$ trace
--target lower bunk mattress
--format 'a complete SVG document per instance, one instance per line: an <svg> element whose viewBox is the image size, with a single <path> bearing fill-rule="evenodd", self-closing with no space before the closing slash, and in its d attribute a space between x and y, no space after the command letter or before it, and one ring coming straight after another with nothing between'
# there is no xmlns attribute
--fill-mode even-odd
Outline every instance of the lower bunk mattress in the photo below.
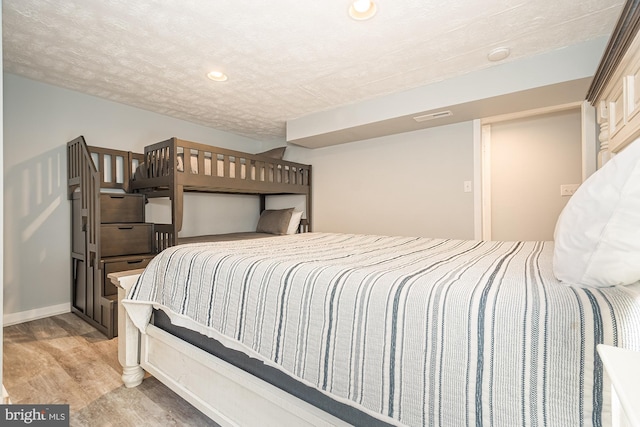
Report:
<svg viewBox="0 0 640 427"><path fill-rule="evenodd" d="M590 288L558 282L552 271L553 242L495 242L317 233L306 233L267 239L182 245L167 249L153 259L123 302L134 324L144 332L154 309L162 310L173 324L195 331L278 370L314 390L367 416L394 425L431 426L488 425L601 425L609 411L606 380L595 346L600 343L640 350L640 293L637 285L602 288ZM360 423L356 411L355 425L369 425L363 416Z"/></svg>
<svg viewBox="0 0 640 427"><path fill-rule="evenodd" d="M226 241L230 241L247 240L261 238L267 238L274 237L274 234L254 232L234 232L236 233L231 233L208 235L185 237L178 237L178 244L200 243L204 243Z"/></svg>

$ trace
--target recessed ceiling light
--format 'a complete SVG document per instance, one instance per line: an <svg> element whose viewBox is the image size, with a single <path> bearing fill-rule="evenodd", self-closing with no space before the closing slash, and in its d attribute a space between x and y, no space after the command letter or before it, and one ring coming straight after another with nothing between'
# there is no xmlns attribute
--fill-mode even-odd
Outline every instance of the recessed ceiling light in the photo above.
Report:
<svg viewBox="0 0 640 427"><path fill-rule="evenodd" d="M510 53L510 49L507 47L499 47L494 49L489 52L487 57L489 60L494 62L502 60L508 57Z"/></svg>
<svg viewBox="0 0 640 427"><path fill-rule="evenodd" d="M376 14L377 10L377 6L373 1L369 0L354 0L351 5L349 9L349 13L350 17L356 20L366 20L372 18Z"/></svg>
<svg viewBox="0 0 640 427"><path fill-rule="evenodd" d="M228 79L227 75L222 72L218 71L212 71L207 74L208 78L214 81L222 82L227 80Z"/></svg>

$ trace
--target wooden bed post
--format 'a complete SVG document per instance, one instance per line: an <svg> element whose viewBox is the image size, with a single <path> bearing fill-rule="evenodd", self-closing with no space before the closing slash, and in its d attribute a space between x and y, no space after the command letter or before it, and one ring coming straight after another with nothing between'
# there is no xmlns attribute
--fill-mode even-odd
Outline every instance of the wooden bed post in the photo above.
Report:
<svg viewBox="0 0 640 427"><path fill-rule="evenodd" d="M183 208L184 194L182 185L175 185L173 188L173 194L171 198L172 202L172 221L174 225L174 237L177 242L178 232L182 229L183 221Z"/></svg>
<svg viewBox="0 0 640 427"><path fill-rule="evenodd" d="M266 208L266 195L264 194L260 194L260 213L262 213Z"/></svg>

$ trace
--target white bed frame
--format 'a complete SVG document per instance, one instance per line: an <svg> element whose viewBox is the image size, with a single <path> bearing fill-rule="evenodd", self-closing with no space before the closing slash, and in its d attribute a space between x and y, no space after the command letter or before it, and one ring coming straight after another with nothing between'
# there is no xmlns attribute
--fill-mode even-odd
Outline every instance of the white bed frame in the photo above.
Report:
<svg viewBox="0 0 640 427"><path fill-rule="evenodd" d="M109 274L112 281L118 288L118 310L119 360L123 367L122 379L126 387L134 387L141 383L146 370L216 422L224 426L269 425L323 426L348 424L221 360L149 324L146 334L141 334L131 321L120 302L140 275L141 270ZM587 100L597 108L601 149L598 155L598 165L602 165L614 154L640 136L640 37L636 37L640 21L640 0L628 0L587 95ZM620 390L616 391L621 400L637 401L640 396L620 396ZM613 419L613 426L626 425L619 419ZM609 370L605 356L605 370Z"/></svg>
<svg viewBox="0 0 640 427"><path fill-rule="evenodd" d="M118 357L123 369L122 379L126 387L135 387L142 382L145 371L152 375L213 420L223 426L284 426L348 426L345 422L210 354L152 325L148 325L145 334L141 334L131 321L121 303L143 270L134 270L110 274L109 278L118 288Z"/></svg>
<svg viewBox="0 0 640 427"><path fill-rule="evenodd" d="M587 95L587 100L597 108L597 118L600 129L599 139L601 149L598 155L598 163L599 167L633 141L640 137L640 38L638 31L640 20L639 0L628 0L624 8ZM611 420L605 420L615 427L623 427L640 426L640 385L640 353L604 345L598 345L597 349L602 361L607 378L607 383L611 387L610 394Z"/></svg>

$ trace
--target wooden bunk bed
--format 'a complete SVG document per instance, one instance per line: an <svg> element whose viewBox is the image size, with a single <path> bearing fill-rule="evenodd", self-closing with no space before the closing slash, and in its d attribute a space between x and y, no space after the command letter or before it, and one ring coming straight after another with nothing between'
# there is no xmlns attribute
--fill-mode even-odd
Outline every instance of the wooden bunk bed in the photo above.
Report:
<svg viewBox="0 0 640 427"><path fill-rule="evenodd" d="M248 232L225 235L197 236L179 240L178 234L182 227L184 191L219 193L252 194L260 197L260 212L265 210L267 195L297 194L306 196L306 218L301 219L298 232L310 231L311 224L311 166L285 161L265 155L255 155L172 138L145 148L144 154L86 145L85 138L81 136L67 143L68 183L68 198L72 201L71 264L71 291L72 311L94 326L110 338L117 336L117 288L106 278L109 273L144 268L155 255L168 247L184 242L243 239L268 236L268 234ZM172 222L168 224L145 223L146 198L168 197L171 201ZM190 161L184 163L185 153Z"/></svg>
<svg viewBox="0 0 640 427"><path fill-rule="evenodd" d="M158 252L166 248L187 240L178 240L178 234L182 228L183 220L184 192L251 194L260 195L260 212L265 211L267 195L306 195L306 217L301 220L299 232L311 232L311 166L287 161L281 159L259 154L251 154L179 139L175 137L144 148L143 161L132 179L131 186L133 191L144 194L149 198L170 198L172 224L155 224L154 243Z"/></svg>
<svg viewBox="0 0 640 427"><path fill-rule="evenodd" d="M610 425L609 387L595 346L604 344L640 349L640 276L636 268L632 280L610 286L608 275L616 275L621 268L601 268L594 271L603 282L594 285L557 277L553 242L471 242L417 238L392 238L391 251L385 254L389 238L381 236L331 235L324 232L280 238L271 248L254 241L233 247L224 243L211 244L209 248L179 246L168 250L145 270L111 275L118 288L121 301L119 355L126 387L137 386L148 371L221 425L485 425ZM638 101L638 96L621 96L640 76L640 41L636 34L637 25L619 25L612 40L635 40L612 69L598 74L600 88L589 100L599 108L605 157L627 147L619 159L640 158L640 126L640 106L618 104ZM163 311L177 327L192 327L192 333L218 339L225 346L246 353L267 365L288 372L342 403L347 402L364 411L351 419L315 405L204 350L197 338L178 337L153 317ZM251 260L239 276L207 277L203 287L190 288L199 272L188 265L200 256L238 263ZM599 197L603 191L580 190L571 198L590 202L581 212L595 214L618 208L618 202ZM626 173L616 173L626 160L613 160L613 169L605 165L585 187L617 186ZM633 209L625 218L627 227L615 237L621 241L637 234L639 218ZM406 271L392 262L421 253L426 261L415 270ZM628 2L621 23L638 8L638 0ZM220 304L206 306L193 296L205 294ZM586 248L578 247L566 263L571 266ZM258 269L269 273L255 281L248 281ZM381 308L373 317L364 316L373 306ZM202 322L195 319L200 310L209 311ZM572 218L567 217L562 228L571 230ZM636 240L631 242L635 255L640 251ZM373 299L379 282L381 299ZM168 269L180 259L180 270ZM267 293L268 285L275 285L275 294ZM412 316L429 314L415 323ZM267 335L255 334L266 325ZM307 305L316 296L319 306ZM636 184L632 197L640 198ZM615 256L623 258L629 246ZM391 284L379 280L391 275ZM600 69L610 62L605 56ZM180 281L163 280L171 275Z"/></svg>

